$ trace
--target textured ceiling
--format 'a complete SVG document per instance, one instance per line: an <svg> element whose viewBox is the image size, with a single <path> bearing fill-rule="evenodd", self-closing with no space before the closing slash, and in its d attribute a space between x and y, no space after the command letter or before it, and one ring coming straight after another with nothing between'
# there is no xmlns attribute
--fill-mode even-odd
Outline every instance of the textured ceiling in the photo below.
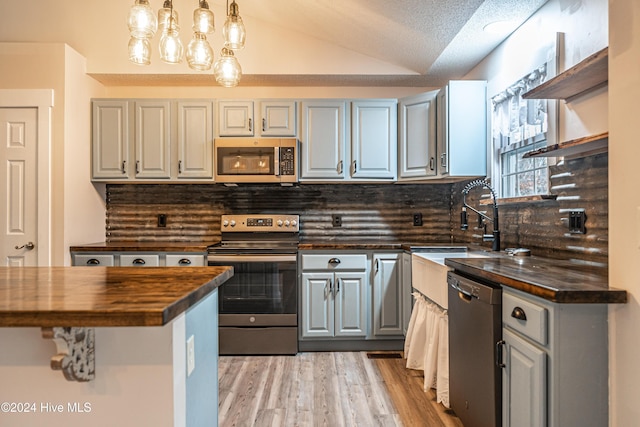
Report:
<svg viewBox="0 0 640 427"><path fill-rule="evenodd" d="M548 0L237 0L244 22L256 29L246 39L255 46L248 46L242 54L243 69L247 66L240 85L253 86L440 86L445 80L462 77L509 35L492 35L482 30L487 23L502 20L512 20L516 28ZM38 0L0 0L0 41L66 42L85 56L90 74L107 85L197 85L214 81L210 74L197 74L185 67L145 69L127 64L112 69L99 63L128 63L123 55L128 35L122 23L133 0L62 0L42 2ZM190 31L188 20L197 0L174 0L174 5L181 10L184 30ZM216 15L219 34L227 0L208 0ZM274 69L272 58L281 54L288 68ZM68 21L67 17L77 15L82 5L84 19ZM287 42L292 40L298 43L294 52L287 52ZM281 42L268 44L259 35L269 32L269 38ZM22 18L27 13L37 17L27 22ZM319 66L308 66L310 60L316 60ZM152 7L157 8L159 0L151 0ZM334 60L333 50L344 62ZM354 57L350 63L342 59ZM308 44L310 48L299 47Z"/></svg>

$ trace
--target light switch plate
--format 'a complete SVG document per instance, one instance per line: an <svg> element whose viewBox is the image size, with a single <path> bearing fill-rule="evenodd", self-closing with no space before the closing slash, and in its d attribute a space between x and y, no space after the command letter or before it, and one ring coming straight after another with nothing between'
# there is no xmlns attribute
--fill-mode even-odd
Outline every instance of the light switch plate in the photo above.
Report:
<svg viewBox="0 0 640 427"><path fill-rule="evenodd" d="M187 343L187 376L190 376L193 371L195 368L195 352L194 335L192 335L188 338Z"/></svg>

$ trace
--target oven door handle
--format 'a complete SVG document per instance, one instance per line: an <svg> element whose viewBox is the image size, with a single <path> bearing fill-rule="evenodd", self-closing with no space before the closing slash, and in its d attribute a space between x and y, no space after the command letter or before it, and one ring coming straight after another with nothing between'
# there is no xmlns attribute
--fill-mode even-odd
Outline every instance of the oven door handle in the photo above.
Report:
<svg viewBox="0 0 640 427"><path fill-rule="evenodd" d="M296 262L296 255L247 255L240 254L236 255L208 255L208 262L225 263L250 262Z"/></svg>

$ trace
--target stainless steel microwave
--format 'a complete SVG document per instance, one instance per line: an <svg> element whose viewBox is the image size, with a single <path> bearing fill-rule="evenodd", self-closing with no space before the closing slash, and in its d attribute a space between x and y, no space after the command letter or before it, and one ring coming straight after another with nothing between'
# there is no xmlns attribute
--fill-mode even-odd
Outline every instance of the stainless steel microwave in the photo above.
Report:
<svg viewBox="0 0 640 427"><path fill-rule="evenodd" d="M215 160L215 181L222 183L293 183L298 182L298 141L294 138L220 138L214 140Z"/></svg>

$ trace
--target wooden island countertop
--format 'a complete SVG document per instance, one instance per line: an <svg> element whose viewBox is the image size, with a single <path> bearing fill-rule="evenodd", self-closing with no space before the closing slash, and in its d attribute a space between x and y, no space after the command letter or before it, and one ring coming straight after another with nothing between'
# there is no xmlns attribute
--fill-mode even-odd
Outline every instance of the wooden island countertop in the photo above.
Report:
<svg viewBox="0 0 640 427"><path fill-rule="evenodd" d="M0 327L56 327L163 326L193 306L234 275L232 267L0 267Z"/></svg>

